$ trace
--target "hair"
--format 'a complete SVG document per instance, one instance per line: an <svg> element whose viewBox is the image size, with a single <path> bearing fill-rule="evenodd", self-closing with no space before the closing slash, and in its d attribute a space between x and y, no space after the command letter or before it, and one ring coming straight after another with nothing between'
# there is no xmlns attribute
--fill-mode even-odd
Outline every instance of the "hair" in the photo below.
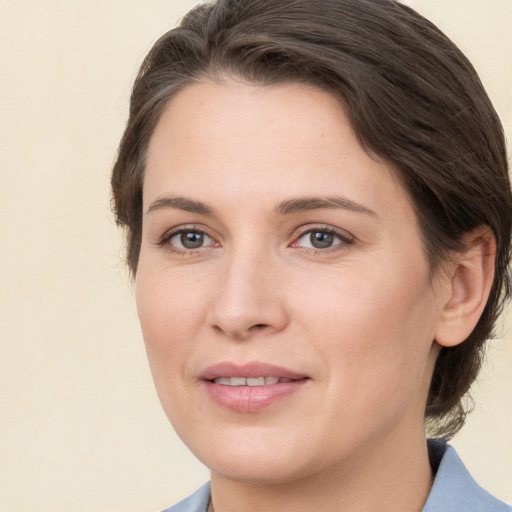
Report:
<svg viewBox="0 0 512 512"><path fill-rule="evenodd" d="M463 426L467 411L463 400L481 368L486 340L493 336L495 323L511 290L509 270L512 207L504 133L498 117L472 65L456 46L435 26L412 9L393 0L220 0L214 3L200 5L188 13L177 28L169 31L157 41L143 62L132 91L129 118L119 149L112 176L113 207L118 224L125 228L127 260L132 276L136 275L142 232L142 193L146 154L152 134L171 97L189 85L207 80L221 81L225 76L260 85L302 83L329 92L339 99L363 148L372 156L389 162L411 201L418 219L425 253L433 273L449 255L464 248L464 235L481 225L490 227L496 239L495 277L485 309L473 332L464 342L454 347L442 348L435 366L425 412L426 423L430 436L450 438Z"/></svg>

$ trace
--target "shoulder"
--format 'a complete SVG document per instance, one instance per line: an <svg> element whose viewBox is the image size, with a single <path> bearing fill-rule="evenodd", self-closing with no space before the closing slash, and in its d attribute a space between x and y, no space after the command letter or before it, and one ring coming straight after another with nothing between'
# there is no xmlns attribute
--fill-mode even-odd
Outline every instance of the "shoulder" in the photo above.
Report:
<svg viewBox="0 0 512 512"><path fill-rule="evenodd" d="M434 467L438 465L437 472L430 495L422 512L512 512L512 507L494 497L476 483L462 462L454 448L442 442L429 441L429 450Z"/></svg>
<svg viewBox="0 0 512 512"><path fill-rule="evenodd" d="M208 482L201 487L190 496L181 501L175 505L163 511L164 512L206 512L210 498L210 483Z"/></svg>

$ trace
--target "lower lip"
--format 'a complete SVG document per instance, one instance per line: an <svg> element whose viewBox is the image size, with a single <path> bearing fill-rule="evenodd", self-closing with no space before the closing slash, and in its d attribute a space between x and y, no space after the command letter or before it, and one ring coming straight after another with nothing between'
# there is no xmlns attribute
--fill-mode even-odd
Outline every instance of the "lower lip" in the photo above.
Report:
<svg viewBox="0 0 512 512"><path fill-rule="evenodd" d="M223 385L210 381L205 381L206 389L210 398L219 405L232 411L245 412L256 412L264 409L284 398L300 390L309 379L300 379L293 381L261 386L231 386Z"/></svg>

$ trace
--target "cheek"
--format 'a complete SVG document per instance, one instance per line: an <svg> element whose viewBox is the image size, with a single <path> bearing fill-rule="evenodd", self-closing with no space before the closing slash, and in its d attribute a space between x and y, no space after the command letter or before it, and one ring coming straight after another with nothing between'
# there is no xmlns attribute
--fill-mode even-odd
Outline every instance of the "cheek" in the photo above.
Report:
<svg viewBox="0 0 512 512"><path fill-rule="evenodd" d="M311 339L315 339L317 355L324 360L325 367L330 369L332 381L347 387L343 390L346 394L352 387L377 395L387 392L386 386L398 391L405 386L414 386L419 383L432 345L436 314L436 309L425 272L421 273L422 279L420 283L417 269L403 267L399 272L352 272L348 276L336 278L336 286L312 286L296 296L303 298L298 308L303 312L299 317L303 330L309 330Z"/></svg>
<svg viewBox="0 0 512 512"><path fill-rule="evenodd" d="M161 376L177 375L177 372L169 372L170 369L182 365L186 362L192 345L186 342L191 339L198 328L198 320L201 315L199 310L201 302L193 291L197 288L191 285L185 293L179 279L173 279L163 272L153 273L142 270L137 276L136 285L136 304L142 331L151 368L157 386Z"/></svg>
<svg viewBox="0 0 512 512"><path fill-rule="evenodd" d="M179 281L170 278L164 272L152 273L143 268L137 275L136 286L136 304L149 363L155 386L160 400L169 420L173 423L176 417L186 415L184 406L180 405L184 400L182 384L187 374L187 365L191 358L193 347L192 339L197 328L197 297L191 293L184 293Z"/></svg>
<svg viewBox="0 0 512 512"><path fill-rule="evenodd" d="M204 275L196 275L190 272L186 273L179 269L167 268L157 261L154 265L147 263L140 265L136 281L136 302L143 333L153 333L149 341L153 342L153 337L158 338L163 337L162 341L174 339L181 339L189 334L197 327L198 321L202 319L209 295L207 291L209 285Z"/></svg>

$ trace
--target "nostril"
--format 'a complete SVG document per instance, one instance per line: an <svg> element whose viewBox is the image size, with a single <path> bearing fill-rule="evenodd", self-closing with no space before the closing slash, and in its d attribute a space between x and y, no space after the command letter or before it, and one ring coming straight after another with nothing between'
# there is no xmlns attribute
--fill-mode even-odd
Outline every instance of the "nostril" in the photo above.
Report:
<svg viewBox="0 0 512 512"><path fill-rule="evenodd" d="M268 324L255 324L249 329L254 330L262 330L268 327Z"/></svg>

